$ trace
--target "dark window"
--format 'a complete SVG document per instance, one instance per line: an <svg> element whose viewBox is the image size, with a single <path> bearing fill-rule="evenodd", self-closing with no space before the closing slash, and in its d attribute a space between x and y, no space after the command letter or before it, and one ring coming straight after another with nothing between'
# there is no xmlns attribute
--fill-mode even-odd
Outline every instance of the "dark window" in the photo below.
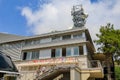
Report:
<svg viewBox="0 0 120 80"><path fill-rule="evenodd" d="M64 35L63 38L63 40L71 39L71 35Z"/></svg>
<svg viewBox="0 0 120 80"><path fill-rule="evenodd" d="M27 54L27 52L24 52L23 55L23 60L26 60Z"/></svg>
<svg viewBox="0 0 120 80"><path fill-rule="evenodd" d="M51 56L51 57L55 57L55 49L50 50L52 51Z"/></svg>
<svg viewBox="0 0 120 80"><path fill-rule="evenodd" d="M53 38L52 36L52 41L59 41L60 40L60 36L54 36Z"/></svg>
<svg viewBox="0 0 120 80"><path fill-rule="evenodd" d="M66 56L66 48L62 48L62 56Z"/></svg>
<svg viewBox="0 0 120 80"><path fill-rule="evenodd" d="M79 54L82 55L83 55L83 46L79 46Z"/></svg>
<svg viewBox="0 0 120 80"><path fill-rule="evenodd" d="M30 60L31 58L31 52L24 52L23 55L23 60Z"/></svg>

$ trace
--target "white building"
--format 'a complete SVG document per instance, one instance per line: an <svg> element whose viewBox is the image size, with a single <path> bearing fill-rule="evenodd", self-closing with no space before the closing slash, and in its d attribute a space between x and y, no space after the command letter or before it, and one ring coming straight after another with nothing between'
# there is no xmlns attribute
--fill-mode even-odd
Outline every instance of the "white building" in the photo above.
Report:
<svg viewBox="0 0 120 80"><path fill-rule="evenodd" d="M38 35L36 36L26 37L22 37L14 36L14 38L12 39L7 38L5 39L3 35L4 41L3 39L0 43L0 50L7 54L11 56L15 63L19 71L22 75L21 74L20 80L35 80L33 79L42 80L86 80L94 80L97 78L101 78L104 76L102 67L99 61L94 61L92 57L95 51L95 49L90 36L88 29L85 28L83 24L82 27L75 27L72 29L70 29L62 31L57 31L45 34ZM44 67L47 69L41 73L40 74L40 70ZM3 38L1 36L0 40ZM7 34L8 36L10 35L8 34ZM75 21L76 17L74 20Z"/></svg>

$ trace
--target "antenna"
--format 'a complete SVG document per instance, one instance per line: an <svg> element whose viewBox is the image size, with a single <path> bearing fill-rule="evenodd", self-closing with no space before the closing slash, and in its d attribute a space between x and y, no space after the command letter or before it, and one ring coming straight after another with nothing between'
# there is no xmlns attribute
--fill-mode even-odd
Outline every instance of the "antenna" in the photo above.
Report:
<svg viewBox="0 0 120 80"><path fill-rule="evenodd" d="M87 19L88 15L84 13L84 9L83 9L82 5L75 5L77 6L73 6L71 13L71 14L73 17L74 27L83 27L84 26L86 22L86 17Z"/></svg>

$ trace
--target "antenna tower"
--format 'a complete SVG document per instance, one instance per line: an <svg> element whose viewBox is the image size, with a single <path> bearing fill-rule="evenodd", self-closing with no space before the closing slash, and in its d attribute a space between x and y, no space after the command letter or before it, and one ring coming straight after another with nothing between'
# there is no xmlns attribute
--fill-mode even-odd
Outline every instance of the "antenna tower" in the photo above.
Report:
<svg viewBox="0 0 120 80"><path fill-rule="evenodd" d="M87 19L88 15L84 13L84 9L83 9L82 5L75 5L77 6L73 6L71 13L71 14L73 17L74 27L83 27L84 26L86 22L86 17Z"/></svg>

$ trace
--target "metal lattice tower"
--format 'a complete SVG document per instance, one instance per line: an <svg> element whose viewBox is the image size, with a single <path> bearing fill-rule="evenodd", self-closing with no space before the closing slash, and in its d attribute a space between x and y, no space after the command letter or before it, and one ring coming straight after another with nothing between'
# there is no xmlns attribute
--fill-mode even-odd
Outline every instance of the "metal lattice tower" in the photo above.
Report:
<svg viewBox="0 0 120 80"><path fill-rule="evenodd" d="M82 5L76 5L78 6L73 6L71 13L71 14L73 17L74 27L83 27L84 26L86 22L86 17L87 19L88 15L84 13L84 8L83 10Z"/></svg>

